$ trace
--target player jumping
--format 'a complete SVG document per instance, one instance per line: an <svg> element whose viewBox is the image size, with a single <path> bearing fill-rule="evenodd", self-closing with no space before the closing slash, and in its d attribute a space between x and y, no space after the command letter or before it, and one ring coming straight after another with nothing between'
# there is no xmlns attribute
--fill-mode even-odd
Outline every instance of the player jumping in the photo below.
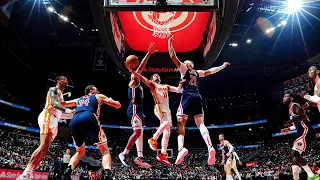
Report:
<svg viewBox="0 0 320 180"><path fill-rule="evenodd" d="M85 154L85 141L87 137L91 142L95 143L100 151L102 156L102 161L103 171L102 175L103 179L111 179L111 169L112 161L110 152L107 143L107 139L99 121L100 105L105 104L117 108L117 109L121 107L120 103L100 93L94 85L90 85L85 88L85 95L77 100L68 101L69 104L73 103L73 106L76 106L76 110L74 115L70 122L69 128L76 148L76 153L72 157L66 170L65 169L64 177L67 179L71 179L71 172L79 162Z"/></svg>
<svg viewBox="0 0 320 180"><path fill-rule="evenodd" d="M138 165L145 168L149 168L150 164L146 163L143 158L143 123L144 119L143 106L143 99L144 95L142 86L140 84L140 80L131 73L131 78L128 89L129 105L127 110L127 114L130 120L131 120L131 124L133 129L133 133L129 139L125 148L123 152L119 154L119 158L124 166L130 167L127 160L127 156L130 150L135 143L137 149L138 157L133 161ZM151 43L148 48L148 52L135 72L141 74L149 58L152 54L156 52L154 43Z"/></svg>
<svg viewBox="0 0 320 180"><path fill-rule="evenodd" d="M300 94L302 98L307 99L305 100L311 101L306 103L306 104L311 106L313 107L317 107L320 112L320 72L317 66L311 66L308 70L308 74L309 78L313 81L315 85L314 88L314 95L312 96L308 95L307 92L303 92Z"/></svg>
<svg viewBox="0 0 320 180"><path fill-rule="evenodd" d="M50 145L55 138L58 132L58 121L61 117L67 119L67 117L62 117L64 114L73 114L74 111L63 106L62 103L64 102L63 97L63 90L67 87L68 83L67 78L63 76L58 76L56 79L57 82L55 87L50 87L48 91L45 106L43 110L38 117L38 124L40 128L40 144L38 148L34 151L30 158L28 165L24 171L17 179L21 180L24 179L29 179L33 172L38 166L44 157L48 152Z"/></svg>
<svg viewBox="0 0 320 180"><path fill-rule="evenodd" d="M143 76L135 72L131 69L129 65L127 65L128 70L138 78L150 88L153 98L155 102L154 112L156 116L160 121L160 125L153 137L148 140L149 145L152 150L156 151L158 150L157 145L157 141L160 135L163 133L161 144L162 147L161 152L157 157L157 160L163 163L168 166L172 165L167 158L167 150L170 134L170 129L172 125L172 121L171 112L169 106L169 102L168 91L179 93L181 93L181 87L175 87L168 85L161 84L161 77L157 74L152 74L150 81Z"/></svg>
<svg viewBox="0 0 320 180"><path fill-rule="evenodd" d="M234 167L233 163L236 163L233 160L234 156L233 158L234 147L228 141L224 139L224 135L222 134L220 134L219 137L220 145L222 152L222 164L224 165L224 169L226 173L226 180L232 180L233 178L231 173L231 169L233 165ZM242 177L239 174L240 178ZM238 177L238 174L237 175Z"/></svg>
<svg viewBox="0 0 320 180"><path fill-rule="evenodd" d="M202 99L199 93L198 84L200 77L204 77L218 72L230 65L228 62L224 62L222 66L216 67L211 68L207 70L193 70L194 65L192 61L188 60L183 63L178 59L175 52L172 43L173 35L168 41L169 52L170 56L174 63L179 69L182 79L186 80L183 84L183 89L181 101L177 111L178 131L178 148L179 152L177 157L176 164L181 164L184 158L188 154L188 150L184 147L185 123L189 116L193 116L197 125L206 144L209 152L208 163L209 165L213 165L215 162L215 156L216 152L212 145L212 144L208 130L204 124L204 116L202 104Z"/></svg>
<svg viewBox="0 0 320 180"><path fill-rule="evenodd" d="M237 168L236 161L237 159L238 161L240 166L242 166L242 162L240 161L239 157L236 152L235 150L232 152L233 156L233 160L231 166L232 170L233 169L237 176L239 180L241 180L241 176Z"/></svg>
<svg viewBox="0 0 320 180"><path fill-rule="evenodd" d="M293 96L290 92L286 92L283 98L283 103L289 107L289 114L290 120L283 125L290 127L281 130L282 133L287 133L293 130L297 130L297 139L294 141L292 151L291 149L292 171L294 180L298 180L299 178L300 167L302 167L306 172L308 176L308 180L315 180L319 179L317 175L315 175L300 154L305 151L307 146L315 137L315 133L307 116L302 109L299 104L294 102Z"/></svg>

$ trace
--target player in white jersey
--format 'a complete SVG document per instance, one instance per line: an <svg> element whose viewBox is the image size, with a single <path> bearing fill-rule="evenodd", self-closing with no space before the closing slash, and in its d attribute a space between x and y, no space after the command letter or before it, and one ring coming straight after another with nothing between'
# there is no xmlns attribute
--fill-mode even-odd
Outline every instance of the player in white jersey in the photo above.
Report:
<svg viewBox="0 0 320 180"><path fill-rule="evenodd" d="M320 112L320 71L318 67L316 66L311 66L308 70L308 74L309 78L313 81L315 85L314 88L314 94L315 95L311 96L305 92L303 92L299 95L303 98L309 101L307 104L313 107L317 107Z"/></svg>
<svg viewBox="0 0 320 180"><path fill-rule="evenodd" d="M231 168L233 169L237 176L239 180L241 180L241 176L237 168L236 161L236 160L238 161L240 166L242 166L242 162L240 161L239 157L235 151L232 152L233 157L232 164L231 163Z"/></svg>
<svg viewBox="0 0 320 180"><path fill-rule="evenodd" d="M220 134L219 137L220 145L222 152L222 160L221 164L224 165L224 169L226 173L226 180L233 180L233 178L231 174L231 169L233 165L233 156L234 148L230 143L230 142L224 139L224 135L222 134Z"/></svg>
<svg viewBox="0 0 320 180"><path fill-rule="evenodd" d="M48 92L47 95L45 107L38 117L38 122L40 129L40 143L39 147L35 150L30 158L29 162L27 166L22 175L21 175L16 179L29 179L33 172L35 168L37 168L40 163L44 157L48 152L50 145L56 136L58 131L58 120L62 117L66 119L70 119L74 111L63 106L62 103L64 103L62 92L67 87L68 83L67 78L63 76L56 77L57 82L56 87L51 87Z"/></svg>
<svg viewBox="0 0 320 180"><path fill-rule="evenodd" d="M160 125L153 137L148 140L149 145L152 150L156 151L158 150L157 145L157 140L163 132L163 135L161 144L162 146L161 153L157 156L157 160L163 163L168 166L171 165L167 158L167 148L170 135L170 129L172 125L172 121L171 112L169 106L169 102L168 91L179 93L181 93L181 86L175 87L168 85L161 84L161 77L157 74L152 74L150 81L143 76L135 72L127 65L128 70L138 78L150 88L153 98L155 102L154 112L157 117L160 121Z"/></svg>

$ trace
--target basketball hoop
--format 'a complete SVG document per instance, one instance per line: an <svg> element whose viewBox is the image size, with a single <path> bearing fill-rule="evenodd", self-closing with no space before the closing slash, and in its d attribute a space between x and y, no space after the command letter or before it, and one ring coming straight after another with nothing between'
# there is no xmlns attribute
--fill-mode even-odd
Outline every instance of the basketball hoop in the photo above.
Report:
<svg viewBox="0 0 320 180"><path fill-rule="evenodd" d="M175 11L171 12L156 12L150 11L148 15L149 19L153 22L153 36L159 38L163 39L168 38L171 36L171 33L169 28L173 21L176 13Z"/></svg>

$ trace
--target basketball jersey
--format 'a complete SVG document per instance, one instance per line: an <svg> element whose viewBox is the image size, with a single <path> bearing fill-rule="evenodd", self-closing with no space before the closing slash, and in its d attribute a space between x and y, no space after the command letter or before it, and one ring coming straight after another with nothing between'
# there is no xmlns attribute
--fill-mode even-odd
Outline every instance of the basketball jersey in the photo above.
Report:
<svg viewBox="0 0 320 180"><path fill-rule="evenodd" d="M159 104L163 105L167 107L169 107L169 103L168 90L168 86L166 85L159 84L155 84L155 88L154 91L151 92L154 100L155 102L155 104Z"/></svg>
<svg viewBox="0 0 320 180"><path fill-rule="evenodd" d="M183 79L187 80L183 83L183 89L182 93L198 93L199 91L198 86L198 82L200 79L199 74L196 70L189 68L188 69L186 72L186 73L183 78Z"/></svg>
<svg viewBox="0 0 320 180"><path fill-rule="evenodd" d="M130 88L129 86L128 90L128 94L129 102L132 104L140 105L143 104L143 99L144 95L143 93L143 89L141 85L138 85L138 86L134 88Z"/></svg>
<svg viewBox="0 0 320 180"><path fill-rule="evenodd" d="M296 128L298 135L304 132L305 129L310 129L311 131L312 127L312 126L308 118L308 117L304 120L299 122L295 122L294 124ZM296 115L297 117L297 114L293 113L293 109L292 108L294 104L295 106L295 104L299 106L299 107L301 106L297 103L292 103L289 109L289 117L291 121Z"/></svg>
<svg viewBox="0 0 320 180"><path fill-rule="evenodd" d="M60 118L62 114L62 111L58 110L59 109L55 109L53 103L54 105L51 95L51 91L52 93L53 88L57 88L55 87L50 87L47 93L46 101L44 110L50 112L54 115L55 115L57 119L61 119ZM64 101L62 93L59 89L57 89L59 101L62 102Z"/></svg>
<svg viewBox="0 0 320 180"><path fill-rule="evenodd" d="M89 95L91 96L86 95L79 98L79 100L77 102L76 111L75 113L83 112L84 111L88 111L94 114L98 117L99 117L100 111L100 106L97 99L95 95Z"/></svg>
<svg viewBox="0 0 320 180"><path fill-rule="evenodd" d="M229 147L224 145L224 140L220 145L222 151L223 149L224 153L224 154L226 158L230 156L227 156L228 152L229 154Z"/></svg>

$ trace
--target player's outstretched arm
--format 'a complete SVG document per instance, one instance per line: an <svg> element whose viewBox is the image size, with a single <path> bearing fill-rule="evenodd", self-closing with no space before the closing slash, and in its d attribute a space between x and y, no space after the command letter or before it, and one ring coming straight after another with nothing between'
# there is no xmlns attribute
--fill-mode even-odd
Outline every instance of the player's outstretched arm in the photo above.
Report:
<svg viewBox="0 0 320 180"><path fill-rule="evenodd" d="M126 66L129 71L130 72L136 77L139 79L150 88L151 92L152 91L156 88L155 87L154 83L149 80L140 74L136 72L131 69L130 65L125 64L127 65Z"/></svg>
<svg viewBox="0 0 320 180"><path fill-rule="evenodd" d="M168 48L169 54L172 60L177 67L180 68L181 64L182 64L180 60L178 58L175 51L172 43L174 39L174 36L171 36L168 41Z"/></svg>
<svg viewBox="0 0 320 180"><path fill-rule="evenodd" d="M185 79L179 82L179 86L178 87L167 85L168 86L168 90L171 92L179 93L183 93L182 92L183 87L182 89L183 84L186 80Z"/></svg>
<svg viewBox="0 0 320 180"><path fill-rule="evenodd" d="M96 98L97 98L99 104L103 103L116 108L119 109L117 108L121 108L121 105L119 101L116 101L114 100L110 97L108 97L102 94L96 94Z"/></svg>
<svg viewBox="0 0 320 180"><path fill-rule="evenodd" d="M65 107L72 107L76 106L79 99L78 97L77 99L69 100L71 101L67 101L60 103Z"/></svg>
<svg viewBox="0 0 320 180"><path fill-rule="evenodd" d="M146 65L148 60L153 53L157 52L157 50L155 50L156 44L153 42L149 44L148 52L143 59L140 64L138 68L137 68L135 72L139 73L140 74L141 74Z"/></svg>
<svg viewBox="0 0 320 180"><path fill-rule="evenodd" d="M318 103L316 104L320 103L320 90L319 90L312 96L311 97L308 93L307 95L307 92L302 92L300 95L301 97L305 99L314 103ZM318 81L315 86L319 89L320 89L320 82Z"/></svg>
<svg viewBox="0 0 320 180"><path fill-rule="evenodd" d="M63 112L68 113L68 114L73 112L74 111L70 109L65 107L61 104L63 102L60 102L58 94L58 88L54 87L50 89L50 94L52 101L52 103L53 107Z"/></svg>
<svg viewBox="0 0 320 180"><path fill-rule="evenodd" d="M213 67L209 69L205 70L200 70L196 71L198 72L200 77L204 77L209 75L214 74L222 70L231 64L228 62L224 62L223 65L217 67Z"/></svg>

